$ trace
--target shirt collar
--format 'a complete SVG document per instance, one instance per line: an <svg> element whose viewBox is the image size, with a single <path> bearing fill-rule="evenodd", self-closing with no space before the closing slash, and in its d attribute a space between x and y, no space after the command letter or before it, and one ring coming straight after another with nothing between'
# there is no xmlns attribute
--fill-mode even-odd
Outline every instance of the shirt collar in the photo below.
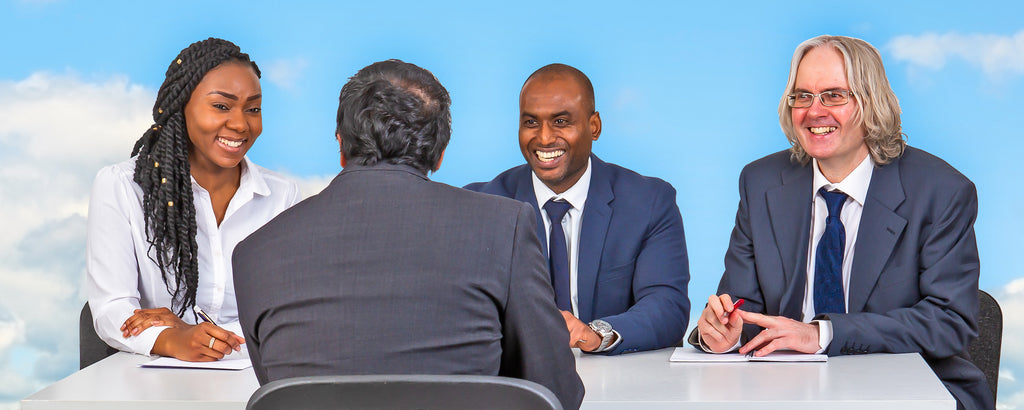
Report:
<svg viewBox="0 0 1024 410"><path fill-rule="evenodd" d="M826 187L827 191L835 190L839 190L846 194L862 206L864 205L872 174L875 164L870 153L848 176L838 183L830 183L819 170L817 160L812 158L813 180L813 189L812 194L816 193L822 187Z"/></svg>
<svg viewBox="0 0 1024 410"><path fill-rule="evenodd" d="M551 189L540 180L535 173L531 171L533 186L538 205L541 209L551 198L564 200L577 209L582 210L588 194L590 185L592 171L591 160L589 157L585 172L575 184L563 193L559 194L554 193Z"/></svg>
<svg viewBox="0 0 1024 410"><path fill-rule="evenodd" d="M270 188L259 167L249 160L247 156L244 156L242 164L243 164L241 177L240 180L240 188L246 186L251 186L251 189L254 195L267 196L271 194Z"/></svg>

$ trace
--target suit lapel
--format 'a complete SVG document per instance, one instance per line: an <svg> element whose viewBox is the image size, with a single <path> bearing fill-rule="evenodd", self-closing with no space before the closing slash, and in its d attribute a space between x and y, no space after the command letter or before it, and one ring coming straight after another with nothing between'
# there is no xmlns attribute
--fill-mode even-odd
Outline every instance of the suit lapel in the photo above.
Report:
<svg viewBox="0 0 1024 410"><path fill-rule="evenodd" d="M860 221L851 270L848 312L861 312L866 302L907 223L906 219L893 212L906 198L899 177L899 157L894 162L874 169L872 175Z"/></svg>
<svg viewBox="0 0 1024 410"><path fill-rule="evenodd" d="M540 240L545 257L547 257L548 238L546 236L544 221L540 213L540 209L537 202L536 194L533 187L532 178L532 172L528 166L524 167L525 171L519 178L516 178L516 185L513 199L530 204L535 212L538 236Z"/></svg>
<svg viewBox="0 0 1024 410"><path fill-rule="evenodd" d="M782 185L770 189L765 193L771 227L778 249L783 271L782 283L788 284L782 295L780 303L780 315L793 318L802 318L802 307L806 282L806 271L811 215L811 192L813 176L810 166L791 165L781 172Z"/></svg>
<svg viewBox="0 0 1024 410"><path fill-rule="evenodd" d="M578 258L577 279L577 292L579 315L580 320L587 322L593 319L593 303L597 277L604 245L613 211L610 205L614 198L610 176L606 165L595 156L591 154L591 161L592 171L590 185L582 217Z"/></svg>

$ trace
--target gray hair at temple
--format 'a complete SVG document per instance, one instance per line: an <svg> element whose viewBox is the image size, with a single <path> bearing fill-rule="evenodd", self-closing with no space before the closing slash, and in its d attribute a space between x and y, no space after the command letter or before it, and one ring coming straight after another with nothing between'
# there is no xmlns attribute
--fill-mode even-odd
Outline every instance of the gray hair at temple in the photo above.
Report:
<svg viewBox="0 0 1024 410"><path fill-rule="evenodd" d="M871 45L864 40L842 36L823 35L805 41L798 46L793 55L788 82L779 105L779 117L781 127L791 145L791 159L804 165L811 159L799 144L792 120L792 107L788 106L787 98L794 90L798 67L803 57L812 49L819 47L831 47L838 51L843 57L849 87L854 93L853 101L857 107L853 120L853 126L864 126L866 133L864 140L875 163L879 165L883 165L902 155L906 144L901 126L899 102L892 89L886 76L880 53Z"/></svg>

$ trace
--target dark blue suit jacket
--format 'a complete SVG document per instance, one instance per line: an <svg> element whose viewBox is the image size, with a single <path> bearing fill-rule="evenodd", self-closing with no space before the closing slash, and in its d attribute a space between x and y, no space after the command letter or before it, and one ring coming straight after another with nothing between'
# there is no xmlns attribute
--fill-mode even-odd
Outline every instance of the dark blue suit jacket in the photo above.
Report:
<svg viewBox="0 0 1024 410"><path fill-rule="evenodd" d="M982 372L964 357L968 342L977 336L979 259L973 226L977 213L977 195L973 183L939 158L909 146L900 158L873 170L856 240L849 290L848 314L829 314L834 333L827 355L920 352L952 394L969 408L993 408L994 402ZM740 177L740 202L718 292L746 299L745 310L801 320L806 281L813 171L810 166L791 163L789 151L780 151L745 166ZM752 324L744 327L744 342L761 330Z"/></svg>
<svg viewBox="0 0 1024 410"><path fill-rule="evenodd" d="M675 200L676 192L668 183L660 179L642 176L625 168L605 163L591 154L592 173L590 186L583 213L578 260L577 285L579 319L585 322L603 318L621 335L622 341L610 354L656 349L674 345L684 337L689 315L687 288L689 279L688 264L682 220ZM467 184L466 189L512 198L528 203L534 208L539 228L544 226L532 184L531 169L525 164L503 172L490 182ZM546 249L545 229L538 229L538 234Z"/></svg>

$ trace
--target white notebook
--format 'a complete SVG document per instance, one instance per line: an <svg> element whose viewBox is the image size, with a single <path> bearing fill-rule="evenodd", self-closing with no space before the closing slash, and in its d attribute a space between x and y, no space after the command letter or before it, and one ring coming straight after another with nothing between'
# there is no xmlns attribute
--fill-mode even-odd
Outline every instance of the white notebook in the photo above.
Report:
<svg viewBox="0 0 1024 410"><path fill-rule="evenodd" d="M690 345L683 347L676 347L670 358L670 362L697 362L701 363L722 362L753 362L757 361L764 362L827 362L828 358L827 355L819 354L809 354L786 350L787 351L776 351L764 357L759 357L744 355L737 353L712 354L700 351Z"/></svg>
<svg viewBox="0 0 1024 410"><path fill-rule="evenodd" d="M241 351L233 352L220 360L209 362L190 362L168 357L161 357L156 359L139 365L141 367L172 368L186 368L209 369L234 370L240 370L253 367L246 349L243 344Z"/></svg>

